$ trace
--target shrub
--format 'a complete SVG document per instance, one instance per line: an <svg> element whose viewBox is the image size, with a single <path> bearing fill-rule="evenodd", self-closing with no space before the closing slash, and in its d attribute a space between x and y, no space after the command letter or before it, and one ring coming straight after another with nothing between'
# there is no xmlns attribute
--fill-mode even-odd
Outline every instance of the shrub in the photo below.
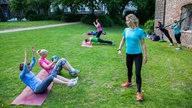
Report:
<svg viewBox="0 0 192 108"><path fill-rule="evenodd" d="M148 20L144 25L146 29L145 30L146 33L148 34L152 34L154 31L154 22L156 21L152 20Z"/></svg>
<svg viewBox="0 0 192 108"><path fill-rule="evenodd" d="M120 17L122 16L116 15L112 18L114 23L115 24L116 24L120 26L125 26L125 23L123 18Z"/></svg>
<svg viewBox="0 0 192 108"><path fill-rule="evenodd" d="M27 11L25 15L26 19L30 20L31 21L36 21L48 19L48 16L43 14L37 14L35 10L31 10Z"/></svg>
<svg viewBox="0 0 192 108"><path fill-rule="evenodd" d="M32 14L28 15L28 18L27 19L31 21L36 21L48 19L46 18L49 17L43 14L34 15L36 14Z"/></svg>
<svg viewBox="0 0 192 108"><path fill-rule="evenodd" d="M49 15L49 19L54 20L58 20L59 22L62 18L62 14L55 13L51 13L53 14Z"/></svg>
<svg viewBox="0 0 192 108"><path fill-rule="evenodd" d="M81 22L87 24L93 25L93 22L97 19L99 19L101 21L101 25L104 27L109 27L113 26L113 22L111 18L109 16L105 15L98 15L100 16L92 15L86 15L82 17Z"/></svg>
<svg viewBox="0 0 192 108"><path fill-rule="evenodd" d="M37 15L36 11L34 10L30 10L26 12L25 17L26 19L30 20L34 19Z"/></svg>
<svg viewBox="0 0 192 108"><path fill-rule="evenodd" d="M78 14L63 14L61 18L62 21L71 22L73 22L80 21L83 16L84 15Z"/></svg>
<svg viewBox="0 0 192 108"><path fill-rule="evenodd" d="M55 9L57 10L49 15L49 19L54 20L58 20L58 21L62 20L63 12L59 9Z"/></svg>

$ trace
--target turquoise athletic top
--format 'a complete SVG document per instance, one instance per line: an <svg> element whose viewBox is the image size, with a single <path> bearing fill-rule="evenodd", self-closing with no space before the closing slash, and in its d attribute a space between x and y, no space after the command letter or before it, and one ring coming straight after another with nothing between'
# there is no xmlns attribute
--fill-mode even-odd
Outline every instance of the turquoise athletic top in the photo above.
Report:
<svg viewBox="0 0 192 108"><path fill-rule="evenodd" d="M171 26L174 30L174 34L179 34L180 33L179 24L177 23L172 24Z"/></svg>
<svg viewBox="0 0 192 108"><path fill-rule="evenodd" d="M126 37L125 38L126 48L126 53L129 54L138 54L142 53L142 49L140 43L140 41L146 37L146 35L145 35L143 30L140 28L133 29L133 30L129 28L125 28L122 34L122 36Z"/></svg>
<svg viewBox="0 0 192 108"><path fill-rule="evenodd" d="M20 74L20 78L25 84L31 88L33 92L34 92L38 84L39 85L42 81L36 77L34 73L31 72L33 71L31 71L34 66L36 61L34 56L33 58L32 56L32 60L30 64L30 71L29 73L27 65L24 65L23 70Z"/></svg>

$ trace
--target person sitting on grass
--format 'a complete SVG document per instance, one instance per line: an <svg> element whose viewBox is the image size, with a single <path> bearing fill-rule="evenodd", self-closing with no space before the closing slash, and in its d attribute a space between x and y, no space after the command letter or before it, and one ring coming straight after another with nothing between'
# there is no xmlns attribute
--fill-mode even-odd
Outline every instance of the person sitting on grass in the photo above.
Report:
<svg viewBox="0 0 192 108"><path fill-rule="evenodd" d="M28 63L28 55L25 49L25 54L24 63L21 63L19 67L20 71L21 71L20 76L21 81L25 83L26 85L30 87L33 92L38 94L43 93L47 90L47 88L51 83L52 82L60 84L66 85L70 88L71 88L77 84L78 77L75 78L70 80L58 75L54 76L51 74L46 78L43 80L41 80L35 76L35 75L32 71L33 68L35 64L36 60L34 56L34 50L32 50L32 59L31 63Z"/></svg>
<svg viewBox="0 0 192 108"><path fill-rule="evenodd" d="M94 42L107 43L107 44L114 45L114 42L112 41L104 40L100 38L96 38L92 37L91 38L85 39L85 42L88 44L92 44L90 43Z"/></svg>
<svg viewBox="0 0 192 108"><path fill-rule="evenodd" d="M60 74L61 69L63 68L69 71L69 74L73 76L77 76L80 71L81 70L77 70L73 68L70 64L65 58L61 58L60 60L56 59L54 59L51 63L50 61L46 59L48 51L44 49L40 49L42 50L38 50L37 52L40 56L39 60L38 61L39 64L41 68L45 70L50 74L56 74L54 75ZM54 63L56 63L55 67L54 64ZM55 69L53 72L54 67Z"/></svg>

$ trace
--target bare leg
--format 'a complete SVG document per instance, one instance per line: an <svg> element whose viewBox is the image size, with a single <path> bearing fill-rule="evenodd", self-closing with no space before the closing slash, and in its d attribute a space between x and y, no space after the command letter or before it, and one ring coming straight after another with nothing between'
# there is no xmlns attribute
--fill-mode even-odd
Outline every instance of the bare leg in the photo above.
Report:
<svg viewBox="0 0 192 108"><path fill-rule="evenodd" d="M70 64L67 60L63 67L65 69L69 71L73 71L74 69Z"/></svg>
<svg viewBox="0 0 192 108"><path fill-rule="evenodd" d="M62 65L62 69L63 68L69 71L69 74L73 75L77 75L80 71L73 68L70 64L66 59L62 58L63 61L65 61L64 65Z"/></svg>
<svg viewBox="0 0 192 108"><path fill-rule="evenodd" d="M181 44L178 44L178 47L181 47Z"/></svg>
<svg viewBox="0 0 192 108"><path fill-rule="evenodd" d="M77 84L77 80L73 80L69 81L65 82L67 81L63 81L57 78L54 78L53 81L55 83L62 84L68 86L70 88L71 88Z"/></svg>
<svg viewBox="0 0 192 108"><path fill-rule="evenodd" d="M57 77L60 81L61 80L65 82L69 82L70 80L59 75L57 75Z"/></svg>
<svg viewBox="0 0 192 108"><path fill-rule="evenodd" d="M63 81L57 78L54 78L53 81L55 83L61 84L68 85L68 82Z"/></svg>

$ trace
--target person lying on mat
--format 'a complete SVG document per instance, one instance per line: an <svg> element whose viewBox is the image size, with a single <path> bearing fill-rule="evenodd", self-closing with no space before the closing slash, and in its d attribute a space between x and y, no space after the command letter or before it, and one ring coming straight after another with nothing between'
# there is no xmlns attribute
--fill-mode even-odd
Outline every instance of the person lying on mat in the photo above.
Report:
<svg viewBox="0 0 192 108"><path fill-rule="evenodd" d="M39 60L38 61L39 64L42 69L46 70L46 72L48 72L50 74L56 74L54 75L60 74L61 69L63 68L69 71L69 74L73 76L77 76L80 71L81 70L78 70L74 69L68 61L64 58L61 58L60 60L56 59L51 61L53 62L50 62L50 61L46 59L48 52L46 49L40 49L42 50L38 50L37 52L40 56ZM56 69L53 71L53 70L55 67ZM54 67L54 63L56 63L55 65Z"/></svg>
<svg viewBox="0 0 192 108"><path fill-rule="evenodd" d="M60 84L66 85L70 88L71 88L77 84L78 77L74 78L76 79L71 79L71 80L58 75L56 75L56 77L51 74L46 78L43 80L41 80L35 76L35 75L32 71L33 68L35 64L36 60L34 56L34 49L32 49L32 59L31 63L28 63L28 55L26 50L25 49L25 54L24 63L21 63L19 67L20 71L21 71L20 76L21 81L23 82L32 89L33 92L38 94L40 93L44 93L47 89L47 88L51 83L52 82Z"/></svg>
<svg viewBox="0 0 192 108"><path fill-rule="evenodd" d="M91 44L91 42L95 42L106 43L112 45L115 43L112 41L104 40L100 38L96 38L92 37L91 38L85 39L85 41L87 44Z"/></svg>
<svg viewBox="0 0 192 108"><path fill-rule="evenodd" d="M90 35L97 35L99 33L94 31L94 30L92 30L89 32L83 34ZM105 35L106 35L106 32L103 32L100 34Z"/></svg>

